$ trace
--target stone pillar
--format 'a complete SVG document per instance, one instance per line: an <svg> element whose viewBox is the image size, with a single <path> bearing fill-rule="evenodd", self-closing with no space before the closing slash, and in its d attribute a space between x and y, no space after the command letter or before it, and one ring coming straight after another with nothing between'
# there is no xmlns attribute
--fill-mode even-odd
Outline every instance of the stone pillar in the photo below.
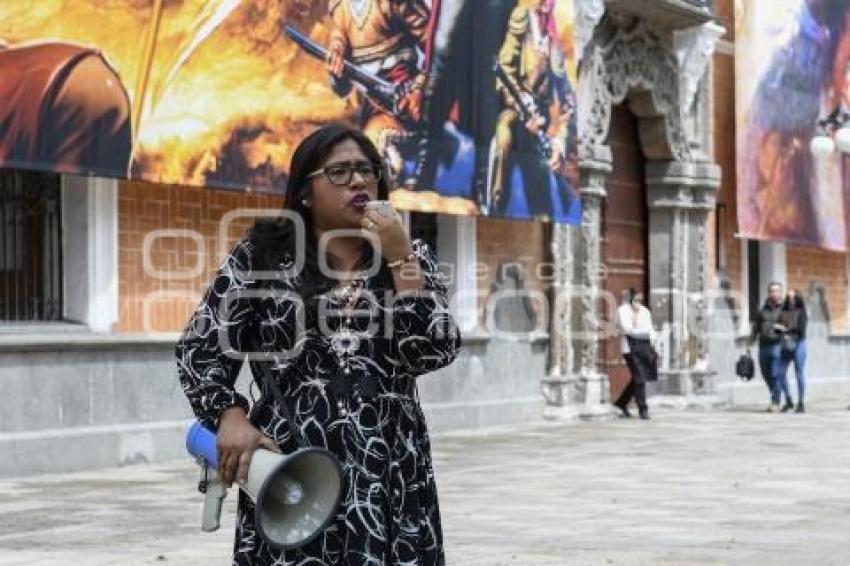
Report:
<svg viewBox="0 0 850 566"><path fill-rule="evenodd" d="M63 241L76 243L63 249L65 272L65 315L67 319L83 323L93 332L108 333L113 331L119 317L119 296L118 233L119 182L113 179L63 176L62 205L63 227Z"/></svg>
<svg viewBox="0 0 850 566"><path fill-rule="evenodd" d="M549 374L541 383L545 402L544 417L551 419L596 418L610 416L609 408L602 404L608 385L607 374L600 372L598 366L598 353L600 330L598 305L600 290L601 261L600 236L602 202L606 194L605 185L611 170L610 150L605 146L600 159L581 162L581 180L582 218L579 241L574 243L567 226L556 227L553 240L553 253L556 269L553 316L555 317L552 362ZM577 257L569 258L573 251L578 251Z"/></svg>
<svg viewBox="0 0 850 566"><path fill-rule="evenodd" d="M578 417L579 396L577 376L572 374L574 358L571 342L574 331L571 324L572 314L574 310L572 303L575 238L573 237L574 227L556 223L553 227L551 248L554 265L550 311L551 320L550 329L550 358L548 374L541 382L541 390L544 400L544 419L571 420Z"/></svg>
<svg viewBox="0 0 850 566"><path fill-rule="evenodd" d="M570 298L572 291L572 276L574 268L573 253L574 240L573 233L576 229L566 224L554 224L552 232L551 253L554 262L550 311L551 312L550 337L549 378L555 378L567 375L573 366L574 357L570 343L572 334L570 324L572 308Z"/></svg>
<svg viewBox="0 0 850 566"><path fill-rule="evenodd" d="M656 389L663 394L689 395L713 392L713 383L707 367L706 271L707 255L706 223L708 214L714 207L715 194L720 184L720 168L710 163L656 162L647 164L647 189L649 213L649 280L650 286L649 303L655 327L663 332L659 379Z"/></svg>
<svg viewBox="0 0 850 566"><path fill-rule="evenodd" d="M603 400L607 398L608 382L608 375L600 370L598 363L599 359L600 323L600 283L603 270L601 250L601 213L602 201L607 196L606 186L608 178L612 170L609 148L605 147L607 155L601 160L582 163L582 222L581 226L582 240L580 300L582 307L581 335L577 344L580 354L578 374L583 385L584 395L580 416L584 419L591 419L611 416L610 407L602 405Z"/></svg>
<svg viewBox="0 0 850 566"><path fill-rule="evenodd" d="M779 242L759 242L759 306L763 305L767 298L767 288L770 283L775 281L787 288L787 269L786 244Z"/></svg>

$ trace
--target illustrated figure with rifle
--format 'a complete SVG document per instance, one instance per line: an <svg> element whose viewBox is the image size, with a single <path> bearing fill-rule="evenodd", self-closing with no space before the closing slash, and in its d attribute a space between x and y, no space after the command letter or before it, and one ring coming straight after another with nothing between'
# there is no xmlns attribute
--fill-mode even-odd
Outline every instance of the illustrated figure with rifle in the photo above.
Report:
<svg viewBox="0 0 850 566"><path fill-rule="evenodd" d="M396 145L412 136L412 125L419 121L421 93L425 78L418 65L427 33L430 12L429 3L425 0L332 0L329 6L329 15L333 25L326 62L334 92L341 97L348 96L354 86L360 88L360 109L359 126L389 160L388 164L395 174L402 168L402 159ZM370 95L369 91L355 81L346 70L346 61L377 78L390 83L395 87L395 96L391 106Z"/></svg>
<svg viewBox="0 0 850 566"><path fill-rule="evenodd" d="M534 7L518 6L511 14L507 34L500 50L495 68L498 90L501 96L503 107L498 117L491 153L488 205L496 213L505 209L510 199L511 173L515 164L520 168L529 212L539 218L550 218L553 213L550 184L550 173L554 172L560 195L566 210L572 197L564 180L571 123L575 110L575 96L567 74L564 52L559 42L554 14L554 0L537 0ZM556 102L558 109L554 136L548 136L552 120L551 109Z"/></svg>
<svg viewBox="0 0 850 566"><path fill-rule="evenodd" d="M426 42L423 68L427 76L423 90L421 117L419 122L415 166L412 177L406 180L407 185L417 190L433 190L437 181L438 165L445 164L446 150L456 144L446 130L446 124L451 123L471 138L474 146L471 186L471 197L480 208L486 200L489 150L500 106L493 76L493 63L504 39L510 14L517 7L517 0L433 0L429 33Z"/></svg>

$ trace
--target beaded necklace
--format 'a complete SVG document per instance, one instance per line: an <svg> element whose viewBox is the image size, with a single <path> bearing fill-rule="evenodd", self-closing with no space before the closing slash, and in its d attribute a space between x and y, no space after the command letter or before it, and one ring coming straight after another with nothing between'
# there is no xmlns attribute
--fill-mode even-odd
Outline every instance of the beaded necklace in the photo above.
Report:
<svg viewBox="0 0 850 566"><path fill-rule="evenodd" d="M351 379L351 357L358 351L361 340L359 333L351 329L352 319L351 315L361 292L365 285L365 272L358 272L346 285L333 290L334 298L338 300L343 314L341 326L330 336L330 347L336 356L340 373L335 379L334 387L338 389L336 404L340 416L345 417L348 413L348 398L341 390L347 391L350 387L349 379Z"/></svg>

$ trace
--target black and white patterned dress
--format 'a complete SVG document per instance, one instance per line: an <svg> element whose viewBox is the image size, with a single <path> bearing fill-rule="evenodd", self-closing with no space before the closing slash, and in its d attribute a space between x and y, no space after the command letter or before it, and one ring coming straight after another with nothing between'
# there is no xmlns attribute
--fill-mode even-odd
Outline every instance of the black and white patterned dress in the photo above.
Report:
<svg viewBox="0 0 850 566"><path fill-rule="evenodd" d="M444 565L441 527L427 428L417 399L415 377L452 363L460 345L459 333L447 309L445 289L437 274L435 260L424 243L415 240L412 246L425 274L424 292L413 296L396 295L379 287L378 278L366 279L353 307L358 311L343 310L342 299L326 293L305 311L322 303L328 316L306 316L299 329L299 312L291 298L297 279L284 277L266 280L251 277L253 244L246 240L239 244L224 263L175 349L181 383L197 417L214 430L222 410L238 404L249 411L249 402L232 388L242 363L233 351L250 351L258 336L261 351L294 353L277 357L272 369L297 426L312 445L328 448L343 464L344 491L336 519L322 535L302 548L280 553L268 547L256 533L252 503L241 491L233 563L237 565ZM249 419L287 454L298 447L271 394L260 385L263 396L250 408Z"/></svg>

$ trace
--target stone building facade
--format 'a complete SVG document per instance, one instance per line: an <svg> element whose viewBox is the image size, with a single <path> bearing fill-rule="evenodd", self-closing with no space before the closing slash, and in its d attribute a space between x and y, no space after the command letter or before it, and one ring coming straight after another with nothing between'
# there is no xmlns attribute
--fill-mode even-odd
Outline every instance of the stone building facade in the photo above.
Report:
<svg viewBox="0 0 850 566"><path fill-rule="evenodd" d="M743 384L734 374L734 362L747 347L751 320L764 300L769 281L800 290L807 299L810 311L808 396L816 401L850 399L850 298L850 255L807 247L745 240L737 237L735 163L735 41L734 0L709 2L670 0L577 0L577 51L579 59L581 191L584 209L581 230L556 226L553 239L559 290L567 299L556 304L549 373L542 383L545 402L544 414L552 418L594 418L611 416L605 401L619 393L625 378L614 336L613 313L626 286L645 290L657 334L662 371L649 392L679 406L765 402L764 385L758 380Z"/></svg>
<svg viewBox="0 0 850 566"><path fill-rule="evenodd" d="M421 230L436 246L441 260L454 267L451 302L464 336L463 353L451 367L419 381L420 395L433 432L491 426L540 419L610 418L609 399L618 393L625 379L612 319L623 288L644 289L660 337L661 379L652 393L689 402L762 402L760 384L739 384L730 369L744 342L748 316L767 280L778 279L809 293L813 312L813 392L835 396L850 392L845 368L850 367L847 280L850 267L846 255L775 244L746 242L735 237L734 25L730 0L576 0L582 222L580 227L457 217L432 217ZM0 326L0 383L20 401L0 416L0 476L47 471L63 471L183 457L182 436L190 414L174 372L173 349L177 334L224 254L251 222L244 210L280 207L278 196L67 177L62 180L64 323Z"/></svg>
<svg viewBox="0 0 850 566"><path fill-rule="evenodd" d="M602 355L599 348L612 338L615 311L622 290L632 285L645 291L656 328L664 330L659 392L696 395L712 389L706 340L708 217L713 211L721 177L720 168L709 155L708 69L714 47L722 32L709 3L670 1L577 1L579 70L579 143L583 213L581 230L556 226L553 245L561 276L559 289L571 298L560 303L557 314L559 331L553 339L551 369L543 384L547 415L556 418L609 416L610 412L604 402L616 389L610 381L615 354ZM617 115L635 116L640 177L635 186L643 191L646 206L634 209L631 217L645 216L644 231L625 236L640 242L637 253L622 243L623 253L603 253L603 245L614 248L616 227L606 225L606 212L617 205L608 201L619 156L609 143L621 120L612 120L615 107L624 106ZM616 262L632 266L630 270L617 268Z"/></svg>

